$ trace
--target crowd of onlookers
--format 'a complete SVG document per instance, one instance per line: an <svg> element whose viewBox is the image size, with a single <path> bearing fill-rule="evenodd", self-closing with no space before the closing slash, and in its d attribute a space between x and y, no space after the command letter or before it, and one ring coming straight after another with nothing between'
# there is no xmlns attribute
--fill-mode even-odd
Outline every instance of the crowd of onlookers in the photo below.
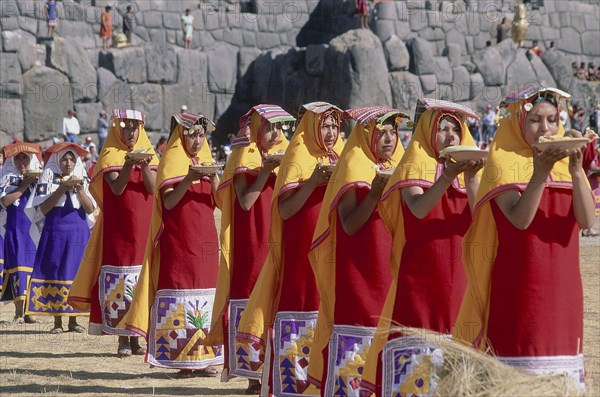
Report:
<svg viewBox="0 0 600 397"><path fill-rule="evenodd" d="M596 81L600 81L600 66L596 67L593 62L582 62L578 64L575 60L572 64L573 76L579 80Z"/></svg>

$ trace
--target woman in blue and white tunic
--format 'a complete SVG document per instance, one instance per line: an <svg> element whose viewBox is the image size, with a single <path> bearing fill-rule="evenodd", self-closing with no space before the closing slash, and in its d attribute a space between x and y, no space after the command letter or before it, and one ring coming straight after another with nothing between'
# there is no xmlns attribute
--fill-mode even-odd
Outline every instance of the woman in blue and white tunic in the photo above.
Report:
<svg viewBox="0 0 600 397"><path fill-rule="evenodd" d="M32 204L34 195L35 184L41 171L41 165L40 161L41 149L39 145L20 142L3 147L3 153L5 160L0 181L0 202L6 210L4 245L4 276L1 301L15 301L15 322L35 323L35 320L28 316L24 316L24 307L29 281L33 267L39 234L35 216L36 212Z"/></svg>
<svg viewBox="0 0 600 397"><path fill-rule="evenodd" d="M76 316L88 313L81 313L67 304L68 293L81 261L90 235L88 217L94 211L95 203L88 190L89 181L80 157L87 151L77 144L65 142L53 146L47 150L45 156L48 160L41 178L36 187L36 193L33 204L40 209L45 218L44 225L39 243L27 298L26 314L50 315L54 317L54 326L50 333L63 333L62 316L69 316L68 330L81 333L86 330L76 322Z"/></svg>

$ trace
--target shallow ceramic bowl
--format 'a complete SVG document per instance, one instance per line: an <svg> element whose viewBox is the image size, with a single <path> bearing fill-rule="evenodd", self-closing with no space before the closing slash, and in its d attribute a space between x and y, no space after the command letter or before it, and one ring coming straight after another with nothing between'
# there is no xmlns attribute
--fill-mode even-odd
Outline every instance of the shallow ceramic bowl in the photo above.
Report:
<svg viewBox="0 0 600 397"><path fill-rule="evenodd" d="M195 171L199 171L204 174L209 175L215 174L216 173L223 168L224 164L216 164L212 165L201 165L191 166L190 168Z"/></svg>
<svg viewBox="0 0 600 397"><path fill-rule="evenodd" d="M552 147L561 147L567 150L583 148L591 141L587 138L567 138L567 139L551 141L543 142L537 142L533 144L534 147L543 152L543 151Z"/></svg>
<svg viewBox="0 0 600 397"><path fill-rule="evenodd" d="M128 152L127 155L129 157L136 160L144 160L152 158L154 155L153 153L139 152Z"/></svg>

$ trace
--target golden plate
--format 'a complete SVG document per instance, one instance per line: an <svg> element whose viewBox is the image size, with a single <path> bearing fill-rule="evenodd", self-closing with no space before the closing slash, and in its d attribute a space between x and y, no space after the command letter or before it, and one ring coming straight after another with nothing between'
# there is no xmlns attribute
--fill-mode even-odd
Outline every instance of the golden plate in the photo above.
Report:
<svg viewBox="0 0 600 397"><path fill-rule="evenodd" d="M144 160L152 158L154 155L153 153L141 152L128 152L127 155L130 158L137 160Z"/></svg>
<svg viewBox="0 0 600 397"><path fill-rule="evenodd" d="M474 160L476 161L487 157L490 153L486 150L482 150L475 146L462 146L458 145L448 147L440 151L440 157L449 157L456 161L463 161Z"/></svg>
<svg viewBox="0 0 600 397"><path fill-rule="evenodd" d="M224 167L224 165L222 164L215 164L213 165L200 165L190 166L190 170L191 169L195 171L199 171L207 175L211 175L216 173Z"/></svg>
<svg viewBox="0 0 600 397"><path fill-rule="evenodd" d="M391 167L382 170L380 169L376 170L376 173L379 175L391 176L394 172L395 171L395 167Z"/></svg>
<svg viewBox="0 0 600 397"><path fill-rule="evenodd" d="M24 176L34 176L38 177L44 172L41 170L26 170L21 174Z"/></svg>
<svg viewBox="0 0 600 397"><path fill-rule="evenodd" d="M281 161L284 155L284 153L276 153L272 154L266 155L264 159L266 160Z"/></svg>
<svg viewBox="0 0 600 397"><path fill-rule="evenodd" d="M543 152L545 150L552 147L561 147L567 150L583 148L590 142L590 139L583 137L585 138L569 138L557 140L542 142L535 142L532 146Z"/></svg>

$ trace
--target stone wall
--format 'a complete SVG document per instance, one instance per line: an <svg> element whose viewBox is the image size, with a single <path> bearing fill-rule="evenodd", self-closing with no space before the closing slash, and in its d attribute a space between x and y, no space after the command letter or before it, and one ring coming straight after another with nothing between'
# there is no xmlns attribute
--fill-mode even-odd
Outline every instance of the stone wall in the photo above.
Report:
<svg viewBox="0 0 600 397"><path fill-rule="evenodd" d="M352 30L358 25L352 0L265 0L219 1L163 0L125 1L88 0L59 2L59 22L53 41L45 40L46 30L42 0L0 0L0 132L40 141L58 134L67 109L75 107L84 132L93 132L99 110L117 107L134 107L148 114L147 130L166 133L170 117L185 103L192 112L202 113L218 121L219 134L235 132L238 118L253 104L275 101L294 114L300 104L317 99L329 100L343 107L388 103L412 113L416 98L425 95L454 100L480 109L487 103L498 103L506 93L527 84L542 83L559 87L573 93L575 100L590 106L600 98L599 83L588 83L571 78L571 61L600 61L600 7L598 3L560 0L531 1L543 5L537 9L529 8L526 14L530 24L524 47L537 38L543 46L554 40L559 51L532 60L509 39L496 45L496 26L504 15L510 20L514 12L514 2L499 0L436 1L432 0L390 1L373 4L370 23L372 30ZM138 20L131 47L102 51L98 35L100 15L105 5L112 5L113 26L120 28L125 7L133 4ZM195 17L192 50L184 51L180 17L187 7Z"/></svg>

